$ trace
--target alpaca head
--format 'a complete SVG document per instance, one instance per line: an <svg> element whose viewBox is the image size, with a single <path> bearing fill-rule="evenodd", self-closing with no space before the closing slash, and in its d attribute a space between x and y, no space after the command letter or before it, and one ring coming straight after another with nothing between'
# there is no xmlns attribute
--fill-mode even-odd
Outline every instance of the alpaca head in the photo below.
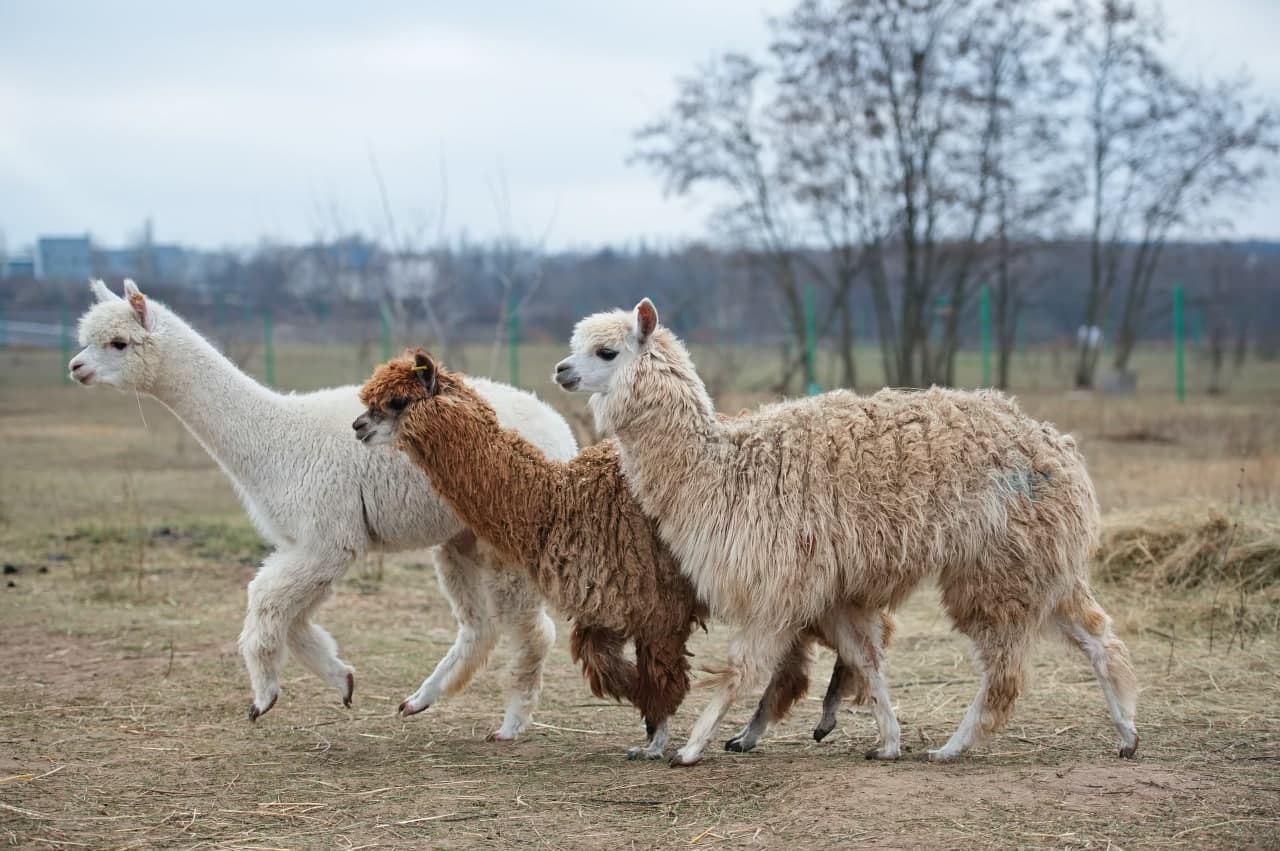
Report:
<svg viewBox="0 0 1280 851"><path fill-rule="evenodd" d="M474 416L497 423L496 414L464 383L435 362L426 351L410 351L379 366L360 390L360 398L368 410L352 423L357 439L370 446L397 442L402 423L412 417L415 435L420 439L432 436L436 431L456 422L459 417Z"/></svg>
<svg viewBox="0 0 1280 851"><path fill-rule="evenodd" d="M626 376L643 356L650 351L659 328L657 310L649 299L645 297L632 312L617 310L594 314L579 321L575 327L571 341L571 354L557 364L553 378L564 390L606 395L621 377Z"/></svg>
<svg viewBox="0 0 1280 851"><path fill-rule="evenodd" d="M93 280L90 286L97 302L79 320L79 341L84 348L69 363L71 377L82 385L88 386L101 384L122 389L134 389L145 392L149 391L157 371L160 355L154 341L160 310L143 295L131 279L124 282L124 298L112 293L101 280Z"/></svg>

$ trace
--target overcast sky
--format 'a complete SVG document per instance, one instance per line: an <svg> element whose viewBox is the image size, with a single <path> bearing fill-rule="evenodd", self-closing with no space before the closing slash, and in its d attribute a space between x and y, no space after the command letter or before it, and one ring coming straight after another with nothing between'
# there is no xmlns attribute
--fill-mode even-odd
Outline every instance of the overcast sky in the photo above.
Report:
<svg viewBox="0 0 1280 851"><path fill-rule="evenodd" d="M447 203L446 230L482 239L504 231L495 191L505 176L513 232L524 239L548 234L552 247L691 238L705 232L706 207L662 195L660 182L646 170L627 164L632 131L668 106L676 77L725 49L763 50L767 15L787 11L793 0L651 0L607 3L571 0L373 3L326 2L86 3L0 0L0 229L11 252L42 234L90 232L99 243L123 243L151 216L156 238L208 247L251 244L261 237L295 241L355 230L377 235L385 224L370 163L371 152L384 175L398 227L435 228L442 197ZM1189 73L1219 75L1249 67L1262 93L1280 102L1280 0L1165 0L1175 63ZM1236 214L1236 236L1280 237L1280 183L1272 181L1257 202Z"/></svg>

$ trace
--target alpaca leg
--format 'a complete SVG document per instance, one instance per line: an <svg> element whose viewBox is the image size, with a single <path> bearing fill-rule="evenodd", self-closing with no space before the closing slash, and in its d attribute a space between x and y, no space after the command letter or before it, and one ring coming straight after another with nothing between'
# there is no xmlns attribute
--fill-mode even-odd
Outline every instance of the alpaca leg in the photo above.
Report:
<svg viewBox="0 0 1280 851"><path fill-rule="evenodd" d="M635 640L637 680L633 701L645 716L648 740L644 746L629 748L627 755L628 759L662 759L669 736L670 719L684 700L690 686L689 665L684 651L691 626L677 634L664 636L655 641L639 638Z"/></svg>
<svg viewBox="0 0 1280 851"><path fill-rule="evenodd" d="M880 613L853 612L846 617L833 617L828 625L828 633L835 642L840 658L849 662L865 684L866 691L877 726L879 737L878 746L865 753L868 759L894 760L900 757L900 728L894 712L884 671L885 663L883 648L884 632ZM852 682L857 683L857 678L851 677Z"/></svg>
<svg viewBox="0 0 1280 851"><path fill-rule="evenodd" d="M439 586L449 601L458 629L453 645L417 690L400 704L399 712L403 718L423 711L442 699L460 693L484 666L497 642L498 634L492 625L492 607L485 582L487 571L475 559L474 537L468 542L464 533L437 549L436 569Z"/></svg>
<svg viewBox="0 0 1280 851"><path fill-rule="evenodd" d="M345 706L350 708L355 686L354 669L338 657L336 642L324 628L310 621L310 611L299 616L290 627L288 635L288 646L298 659L325 682L338 691ZM318 606L319 600L311 608Z"/></svg>
<svg viewBox="0 0 1280 851"><path fill-rule="evenodd" d="M838 658L833 666L831 677L823 701L821 718L812 734L815 741L821 742L835 727L845 690L850 687L849 682L856 678L861 679L861 673L847 666Z"/></svg>
<svg viewBox="0 0 1280 851"><path fill-rule="evenodd" d="M784 718L792 706L807 692L810 658L808 640L800 640L793 645L772 677L750 721L737 735L725 742L724 750L734 752L749 752L754 748L771 724Z"/></svg>
<svg viewBox="0 0 1280 851"><path fill-rule="evenodd" d="M978 691L959 727L942 748L929 750L925 756L931 762L946 762L955 759L979 741L1004 727L1022 688L1025 676L1025 656L1030 644L1030 625L1036 623L1035 617L1026 616L1012 623L1005 622L998 630L985 623L978 625L960 623L960 629L971 637L977 646L977 657L983 668Z"/></svg>
<svg viewBox="0 0 1280 851"><path fill-rule="evenodd" d="M320 562L299 551L277 550L269 555L248 587L248 602L246 616L239 642L242 655L250 676L254 697L248 715L254 721L272 708L279 696L279 675L287 656L290 632L300 618L305 621L307 614L328 592L330 585L342 568L324 568ZM331 643L321 650L331 652L333 661L342 664L336 657L336 647ZM343 664L343 679L348 670ZM307 661L316 661L313 653Z"/></svg>
<svg viewBox="0 0 1280 851"><path fill-rule="evenodd" d="M555 640L555 624L547 614L542 600L523 575L503 575L498 580L516 579L520 581L507 586L497 595L499 616L504 631L517 649L509 668L510 696L501 727L487 736L487 741L512 741L527 728L537 703L542 683L545 661Z"/></svg>
<svg viewBox="0 0 1280 851"><path fill-rule="evenodd" d="M715 692L692 728L687 742L670 761L673 766L691 766L699 762L708 743L725 715L741 691L753 691L761 686L777 667L795 641L794 634L778 632L776 625L763 624L742 629L730 644L727 669L715 677Z"/></svg>
<svg viewBox="0 0 1280 851"><path fill-rule="evenodd" d="M1063 635L1087 656L1103 691L1112 721L1121 738L1120 758L1133 758L1140 740L1134 723L1138 685L1126 645L1112 633L1110 618L1098 604L1087 587L1081 585L1061 602L1055 612L1055 621Z"/></svg>

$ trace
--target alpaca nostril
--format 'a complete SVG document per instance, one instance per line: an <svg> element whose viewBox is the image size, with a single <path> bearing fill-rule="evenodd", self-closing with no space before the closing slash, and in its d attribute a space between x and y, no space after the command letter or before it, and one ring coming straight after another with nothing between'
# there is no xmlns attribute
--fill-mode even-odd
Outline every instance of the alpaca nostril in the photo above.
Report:
<svg viewBox="0 0 1280 851"><path fill-rule="evenodd" d="M71 367L71 372L74 373L78 372L83 366L83 364L78 362L72 362Z"/></svg>
<svg viewBox="0 0 1280 851"><path fill-rule="evenodd" d="M562 363L557 365L556 370L557 375L561 374L569 369L569 365L566 363Z"/></svg>

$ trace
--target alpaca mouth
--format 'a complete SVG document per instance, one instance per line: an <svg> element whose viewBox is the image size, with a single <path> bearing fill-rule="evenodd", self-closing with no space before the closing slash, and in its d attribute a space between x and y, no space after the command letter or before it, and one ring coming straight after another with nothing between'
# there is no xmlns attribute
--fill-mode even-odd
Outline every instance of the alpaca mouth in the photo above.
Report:
<svg viewBox="0 0 1280 851"><path fill-rule="evenodd" d="M95 373L82 371L78 373L72 373L71 376L77 382L84 386L89 386L95 376Z"/></svg>
<svg viewBox="0 0 1280 851"><path fill-rule="evenodd" d="M576 376L575 377L564 379L557 378L556 381L564 390L571 391L575 390L582 381Z"/></svg>

